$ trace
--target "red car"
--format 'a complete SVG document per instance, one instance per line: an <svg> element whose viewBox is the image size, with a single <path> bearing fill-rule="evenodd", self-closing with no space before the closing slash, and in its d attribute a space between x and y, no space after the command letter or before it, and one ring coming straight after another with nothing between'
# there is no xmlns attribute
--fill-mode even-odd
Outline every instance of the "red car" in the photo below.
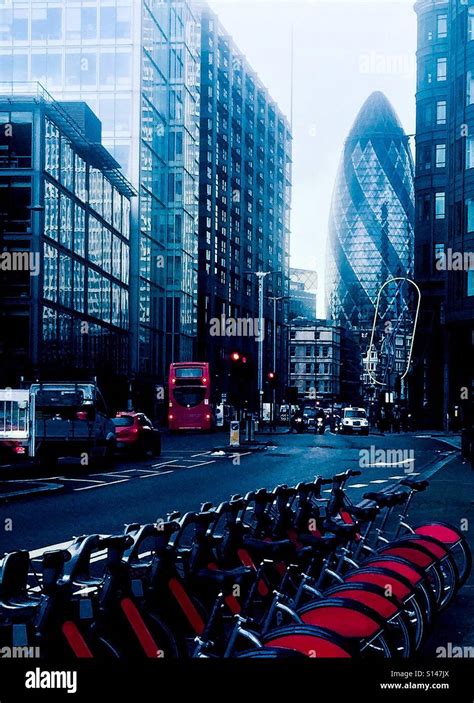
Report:
<svg viewBox="0 0 474 703"><path fill-rule="evenodd" d="M137 454L144 455L160 456L161 452L161 433L154 426L147 416L142 413L132 412L119 412L113 420L115 426L117 449L131 451Z"/></svg>

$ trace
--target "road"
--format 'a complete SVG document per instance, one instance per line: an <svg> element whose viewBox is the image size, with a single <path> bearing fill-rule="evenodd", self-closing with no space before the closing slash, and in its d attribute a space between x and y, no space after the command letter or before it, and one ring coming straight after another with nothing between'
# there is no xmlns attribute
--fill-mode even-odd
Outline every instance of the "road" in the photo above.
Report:
<svg viewBox="0 0 474 703"><path fill-rule="evenodd" d="M349 468L362 470L362 475L351 483L352 498L362 498L363 492L381 489L409 474L427 475L438 469L453 453L453 448L435 439L404 435L357 437L336 436L327 432L325 436L305 435L277 435L273 438L266 436L260 440L271 441L272 446L256 453L249 453L242 449L233 456L214 456L211 450L228 439L223 435L193 435L165 437L162 456L152 461L121 461L111 470L100 468L79 472L77 468L61 466L55 474L45 478L63 485L65 490L50 495L26 497L20 501L0 504L0 553L19 548L38 551L51 545L62 545L75 536L86 533L110 534L122 532L124 524L153 522L174 510L182 512L198 509L204 500L216 504L237 493L242 494L260 487L272 488L283 483L292 485L319 475L327 477Z"/></svg>

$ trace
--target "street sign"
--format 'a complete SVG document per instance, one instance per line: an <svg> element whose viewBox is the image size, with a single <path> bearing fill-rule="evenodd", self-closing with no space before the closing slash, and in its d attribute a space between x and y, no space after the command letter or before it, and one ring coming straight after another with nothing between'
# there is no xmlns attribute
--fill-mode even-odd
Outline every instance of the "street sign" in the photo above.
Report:
<svg viewBox="0 0 474 703"><path fill-rule="evenodd" d="M232 421L230 424L230 446L235 447L240 447L240 423L237 421Z"/></svg>

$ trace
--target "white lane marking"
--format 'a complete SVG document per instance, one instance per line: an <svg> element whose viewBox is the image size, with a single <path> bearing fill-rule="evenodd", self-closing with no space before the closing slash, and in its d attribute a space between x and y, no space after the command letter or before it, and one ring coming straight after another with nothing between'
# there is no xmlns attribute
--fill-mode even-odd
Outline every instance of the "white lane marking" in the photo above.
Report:
<svg viewBox="0 0 474 703"><path fill-rule="evenodd" d="M193 469L191 468L196 468L207 465L216 463L215 459L214 461L213 459L212 461L196 463L187 467L188 468Z"/></svg>
<svg viewBox="0 0 474 703"><path fill-rule="evenodd" d="M178 461L178 458L165 462L161 463L152 465L151 468L159 468L165 466L171 465Z"/></svg>
<svg viewBox="0 0 474 703"><path fill-rule="evenodd" d="M164 472L157 472L149 475L143 476L140 477L140 480L150 478L154 478L170 474L175 473L172 471L166 471Z"/></svg>
<svg viewBox="0 0 474 703"><path fill-rule="evenodd" d="M99 485L88 486L86 487L75 489L73 490L76 492L94 489L106 487L119 484L126 482L127 482L131 479L126 478L121 480L110 482L104 482Z"/></svg>
<svg viewBox="0 0 474 703"><path fill-rule="evenodd" d="M411 458L403 460L402 460L398 462L384 462L369 464L368 463L367 468L390 467L394 467L402 465L411 463L414 464L416 460L415 458Z"/></svg>
<svg viewBox="0 0 474 703"><path fill-rule="evenodd" d="M349 488L357 489L364 488L369 486L369 484L356 484L354 485L350 485Z"/></svg>
<svg viewBox="0 0 474 703"><path fill-rule="evenodd" d="M388 478L387 480L375 480L370 482L370 484L384 484L389 482Z"/></svg>
<svg viewBox="0 0 474 703"><path fill-rule="evenodd" d="M70 481L83 482L90 483L103 484L103 481L100 481L89 479L69 478L61 477L60 478L59 480L66 481Z"/></svg>
<svg viewBox="0 0 474 703"><path fill-rule="evenodd" d="M209 456L211 453L211 451L207 451L202 453L194 454L190 457L192 458L196 458L202 456Z"/></svg>
<svg viewBox="0 0 474 703"><path fill-rule="evenodd" d="M412 475L410 474L404 474L406 475L398 476L393 476L389 477L389 480L400 480L407 477L407 475Z"/></svg>

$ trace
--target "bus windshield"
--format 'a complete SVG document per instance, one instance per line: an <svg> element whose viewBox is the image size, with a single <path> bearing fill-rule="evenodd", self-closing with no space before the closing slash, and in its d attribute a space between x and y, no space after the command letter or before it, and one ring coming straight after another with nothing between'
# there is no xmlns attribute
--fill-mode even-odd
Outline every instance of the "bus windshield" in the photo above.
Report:
<svg viewBox="0 0 474 703"><path fill-rule="evenodd" d="M175 371L175 377L181 379L197 379L202 378L204 373L202 368L196 367L191 367L187 368L177 368Z"/></svg>

